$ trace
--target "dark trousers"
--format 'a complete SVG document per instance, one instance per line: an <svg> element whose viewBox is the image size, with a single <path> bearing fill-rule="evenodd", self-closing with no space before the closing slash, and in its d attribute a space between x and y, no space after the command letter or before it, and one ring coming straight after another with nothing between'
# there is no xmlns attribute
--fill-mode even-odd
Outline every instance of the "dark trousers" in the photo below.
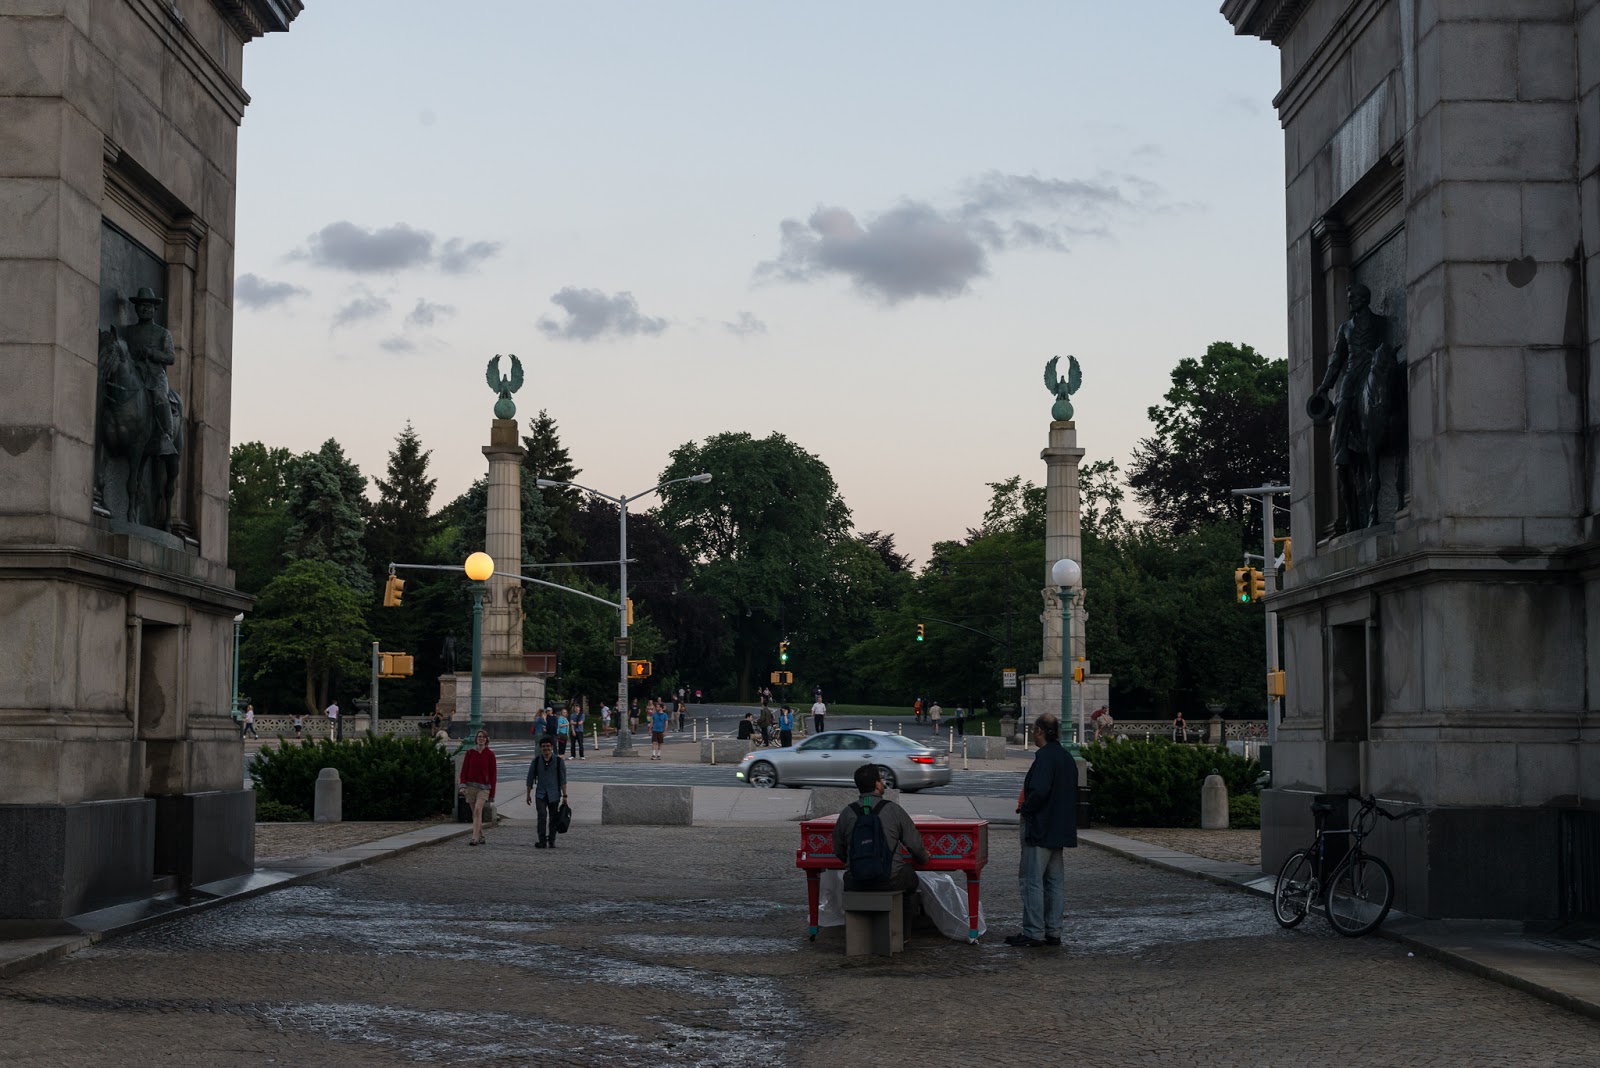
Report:
<svg viewBox="0 0 1600 1068"><path fill-rule="evenodd" d="M554 842L556 836L553 827L553 820L559 805L559 800L552 801L540 796L535 798L537 821L537 833L540 841ZM547 826L549 830L547 835Z"/></svg>
<svg viewBox="0 0 1600 1068"><path fill-rule="evenodd" d="M814 733L820 733L824 731L824 715L813 715L814 725Z"/></svg>
<svg viewBox="0 0 1600 1068"><path fill-rule="evenodd" d="M788 747L792 745L792 731L788 730L780 730L779 735L779 742L781 747Z"/></svg>
<svg viewBox="0 0 1600 1068"><path fill-rule="evenodd" d="M567 747L567 735L557 735L557 754L565 756Z"/></svg>
<svg viewBox="0 0 1600 1068"><path fill-rule="evenodd" d="M585 748L585 735L582 729L577 729L572 736L572 750L575 757L580 759L584 758Z"/></svg>

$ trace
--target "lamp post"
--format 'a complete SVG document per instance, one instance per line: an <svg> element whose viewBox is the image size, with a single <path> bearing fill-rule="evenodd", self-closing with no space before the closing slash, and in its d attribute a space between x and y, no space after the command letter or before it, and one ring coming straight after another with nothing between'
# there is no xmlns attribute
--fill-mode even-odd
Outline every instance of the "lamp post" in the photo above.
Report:
<svg viewBox="0 0 1600 1068"><path fill-rule="evenodd" d="M233 719L237 722L240 717L238 701L239 695L239 653L241 626L245 615L241 612L233 618L234 643L233 649L231 713Z"/></svg>
<svg viewBox="0 0 1600 1068"><path fill-rule="evenodd" d="M628 709L628 652L626 640L628 636L627 589L627 506L631 502L674 484L688 482L707 483L713 478L708 472L670 480L633 495L613 496L576 483L542 479L535 480L538 488L568 487L580 490L617 505L619 512L619 600L617 606L619 617L619 635L622 640L619 644L618 730L617 744L612 756L630 757L635 755L630 733L627 727Z"/></svg>
<svg viewBox="0 0 1600 1068"><path fill-rule="evenodd" d="M1063 730L1073 722L1073 715L1071 655L1072 650L1071 623L1071 606L1076 588L1081 581L1082 573L1080 565L1070 558L1062 558L1053 565L1051 573L1052 582L1059 587L1062 610L1062 626L1061 715ZM1069 753L1076 759L1082 758L1079 746L1083 740L1084 726L1080 723L1074 742L1068 746Z"/></svg>
<svg viewBox="0 0 1600 1068"><path fill-rule="evenodd" d="M463 568L469 580L473 582L473 605L470 718L466 738L475 738L477 732L482 726L481 695L481 660L483 605L483 596L487 580L494 574L494 562L486 552L473 552L464 563Z"/></svg>

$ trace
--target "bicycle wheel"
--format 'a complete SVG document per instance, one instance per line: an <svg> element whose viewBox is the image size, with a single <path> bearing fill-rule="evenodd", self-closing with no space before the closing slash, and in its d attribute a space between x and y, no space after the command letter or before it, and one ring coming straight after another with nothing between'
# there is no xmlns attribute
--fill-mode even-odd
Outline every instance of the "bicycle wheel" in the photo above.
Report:
<svg viewBox="0 0 1600 1068"><path fill-rule="evenodd" d="M1326 900L1328 920L1335 930L1344 936L1355 937L1370 933L1382 923L1393 903L1394 887L1390 869L1380 858L1357 852L1342 863L1329 883Z"/></svg>
<svg viewBox="0 0 1600 1068"><path fill-rule="evenodd" d="M1293 928L1301 922L1309 911L1311 896L1315 887L1314 868L1308 853L1303 850L1290 855L1281 868L1276 881L1273 898L1273 910L1276 921L1284 928Z"/></svg>

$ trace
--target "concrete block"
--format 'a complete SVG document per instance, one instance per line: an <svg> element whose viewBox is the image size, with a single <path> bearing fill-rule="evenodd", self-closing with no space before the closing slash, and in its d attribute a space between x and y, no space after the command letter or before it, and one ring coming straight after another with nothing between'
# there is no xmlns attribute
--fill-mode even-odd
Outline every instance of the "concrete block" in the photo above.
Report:
<svg viewBox="0 0 1600 1068"><path fill-rule="evenodd" d="M965 740L966 751L969 759L1005 759L1007 755L1007 749L1006 740L999 736L976 736L968 735Z"/></svg>
<svg viewBox="0 0 1600 1068"><path fill-rule="evenodd" d="M314 822L323 823L342 822L342 784L337 768L322 768L319 773L314 790Z"/></svg>
<svg viewBox="0 0 1600 1068"><path fill-rule="evenodd" d="M1518 184L1507 182L1467 182L1446 180L1438 186L1442 255L1450 260L1497 261L1511 260L1523 255L1522 228L1522 189Z"/></svg>
<svg viewBox="0 0 1600 1068"><path fill-rule="evenodd" d="M850 804L860 800L861 794L852 788L842 787L815 787L810 789L810 795L803 819L816 819L839 814Z"/></svg>
<svg viewBox="0 0 1600 1068"><path fill-rule="evenodd" d="M1441 362L1445 426L1452 430L1480 431L1493 430L1522 430L1526 424L1525 397L1526 376L1520 348L1477 348L1457 347Z"/></svg>
<svg viewBox="0 0 1600 1068"><path fill-rule="evenodd" d="M1576 516L1579 505L1580 470L1576 443L1570 435L1511 433L1452 433L1436 436L1426 452L1436 469L1439 512L1457 517ZM1528 477L1529 472L1538 472L1538 477Z"/></svg>
<svg viewBox="0 0 1600 1068"><path fill-rule="evenodd" d="M844 891L841 897L846 919L846 956L878 955L891 956L904 950L904 893L896 891Z"/></svg>
<svg viewBox="0 0 1600 1068"><path fill-rule="evenodd" d="M1570 181L1556 182L1524 183L1521 187L1521 255L1539 262L1561 262L1572 257L1578 246L1581 229L1579 197L1579 187Z"/></svg>
<svg viewBox="0 0 1600 1068"><path fill-rule="evenodd" d="M683 786L605 784L602 793L602 825L691 826L693 822L693 796L691 787Z"/></svg>
<svg viewBox="0 0 1600 1068"><path fill-rule="evenodd" d="M154 853L155 803L142 797L71 805L0 805L0 857L27 857L27 863L0 864L0 901L4 901L4 916L15 919L58 919L149 895Z"/></svg>
<svg viewBox="0 0 1600 1068"><path fill-rule="evenodd" d="M1574 28L1569 20L1550 23L1526 22L1517 25L1517 96L1524 100L1571 100L1573 95L1576 75L1575 70Z"/></svg>
<svg viewBox="0 0 1600 1068"><path fill-rule="evenodd" d="M1229 825L1229 814L1227 786L1219 774L1211 774L1205 778L1201 793L1201 829L1206 830L1226 830Z"/></svg>
<svg viewBox="0 0 1600 1068"><path fill-rule="evenodd" d="M714 753L716 764L736 764L746 755L754 750L753 744L750 740L727 739L703 739L699 744L699 763L710 764Z"/></svg>
<svg viewBox="0 0 1600 1068"><path fill-rule="evenodd" d="M1577 430L1581 424L1583 396L1582 356L1569 348L1528 349L1523 358L1526 380L1523 394L1527 413L1526 428L1531 431L1568 432Z"/></svg>
<svg viewBox="0 0 1600 1068"><path fill-rule="evenodd" d="M1569 103L1523 103L1480 101L1445 101L1441 105L1441 168L1445 180L1559 181L1572 178L1577 159L1573 106Z"/></svg>

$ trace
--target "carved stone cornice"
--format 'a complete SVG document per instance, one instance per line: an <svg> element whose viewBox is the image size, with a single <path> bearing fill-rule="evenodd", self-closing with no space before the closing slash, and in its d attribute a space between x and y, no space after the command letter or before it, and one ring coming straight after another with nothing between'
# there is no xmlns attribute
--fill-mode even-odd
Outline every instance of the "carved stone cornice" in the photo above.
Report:
<svg viewBox="0 0 1600 1068"><path fill-rule="evenodd" d="M1220 12L1234 27L1237 35L1254 35L1278 46L1312 0L1224 0Z"/></svg>
<svg viewBox="0 0 1600 1068"><path fill-rule="evenodd" d="M212 0L216 7L231 27L247 42L270 32L283 32L288 30L290 22L303 11L303 0Z"/></svg>

